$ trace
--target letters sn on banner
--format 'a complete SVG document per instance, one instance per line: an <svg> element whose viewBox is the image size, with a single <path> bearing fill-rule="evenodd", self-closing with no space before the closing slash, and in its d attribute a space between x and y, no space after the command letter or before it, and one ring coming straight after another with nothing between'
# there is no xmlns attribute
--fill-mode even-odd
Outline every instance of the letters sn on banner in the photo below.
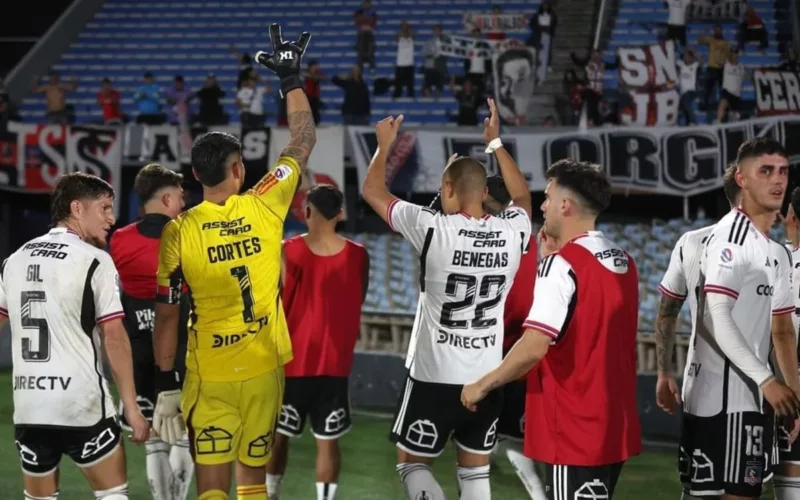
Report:
<svg viewBox="0 0 800 500"><path fill-rule="evenodd" d="M765 69L754 70L754 83L756 94L756 102L759 115L775 115L800 114L800 73Z"/></svg>
<svg viewBox="0 0 800 500"><path fill-rule="evenodd" d="M655 126L674 125L677 121L680 97L677 87L678 78L674 42L668 41L661 44L643 46L619 47L617 52L620 84L629 90L620 97L621 121L628 125Z"/></svg>

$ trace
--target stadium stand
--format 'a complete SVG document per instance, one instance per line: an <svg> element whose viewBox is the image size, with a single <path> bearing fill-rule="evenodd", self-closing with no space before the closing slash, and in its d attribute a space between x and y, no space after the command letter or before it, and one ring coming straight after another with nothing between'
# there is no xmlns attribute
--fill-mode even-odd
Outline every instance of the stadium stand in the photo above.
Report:
<svg viewBox="0 0 800 500"><path fill-rule="evenodd" d="M662 0L620 0L620 7L611 38L604 54L605 61L614 61L619 47L638 45L651 44L657 40L657 32L666 24L667 11ZM769 0L750 0L747 5L752 6L763 20L770 37L769 46L766 52L762 53L755 44L749 44L740 55L740 60L750 72L756 68L776 65L780 62L779 44L776 38L779 14L785 14L785 10L775 8L780 3ZM714 24L708 21L702 22L687 21L687 45L702 57L703 69L708 61L708 47L698 43L698 39L712 31ZM738 33L738 21L722 22L725 38L735 47ZM607 91L618 88L619 80L617 71L607 69L604 78L604 86ZM745 80L742 92L742 100L755 100L755 92L751 81ZM696 111L698 122L703 123L714 119L715 106L709 118L705 111ZM698 83L701 88L704 84L700 79ZM675 56L680 56L680 50Z"/></svg>
<svg viewBox="0 0 800 500"><path fill-rule="evenodd" d="M194 3L142 0L135 2L109 0L53 68L66 79L74 75L79 78L79 88L67 98L74 105L77 122L100 122L101 116L96 99L101 80L108 76L122 95L123 112L134 117L133 91L140 83L144 73L150 71L163 89L171 86L174 75L184 75L188 89L200 89L208 72L214 72L223 90L228 94L221 101L232 122L239 122L234 103L238 60L231 52L231 45L252 55L255 51L268 48L267 25L279 21L287 32L311 31L314 37L305 60L317 59L328 77L349 72L356 60L353 14L360 5L360 0L334 0L300 3L288 1L268 2L231 1ZM435 24L441 24L445 33L465 34L461 19L465 11L487 10L489 3L482 0L434 0L423 2L400 0L388 0L375 4L379 19L376 34L376 74L365 71L365 78L370 85L375 77L393 77L396 52L394 38L403 19L409 21L416 33L416 68L422 65L421 45L430 37ZM404 113L408 124L446 123L457 110L456 101L446 92L438 99L421 97L392 99L389 95L372 97L372 119L376 120L390 114ZM330 82L322 85L323 123L341 123L340 107L343 99L342 91ZM45 115L44 98L30 95L24 102L22 114L27 122L43 122ZM502 6L508 11L534 12L539 3L508 0ZM451 58L448 69L452 74L463 75L463 63ZM277 105L275 98L267 100L267 111L274 121ZM416 71L414 88L421 89L422 75ZM525 38L529 34L516 34L509 37ZM272 81L271 87L277 94L277 82Z"/></svg>

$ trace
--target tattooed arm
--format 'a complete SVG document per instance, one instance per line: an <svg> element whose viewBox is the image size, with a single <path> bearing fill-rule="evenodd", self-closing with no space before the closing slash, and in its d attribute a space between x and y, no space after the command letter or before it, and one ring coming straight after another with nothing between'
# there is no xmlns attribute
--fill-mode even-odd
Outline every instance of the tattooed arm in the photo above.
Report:
<svg viewBox="0 0 800 500"><path fill-rule="evenodd" d="M290 139L288 145L281 151L281 156L288 156L296 160L301 170L305 170L313 148L316 142L316 132L315 125L308 99L303 89L294 89L286 94L287 117L290 133Z"/></svg>
<svg viewBox="0 0 800 500"><path fill-rule="evenodd" d="M675 332L679 313L685 299L678 299L662 293L659 312L657 316L655 328L656 350L657 367L659 374L669 375L673 375L673 370L672 361L675 343Z"/></svg>

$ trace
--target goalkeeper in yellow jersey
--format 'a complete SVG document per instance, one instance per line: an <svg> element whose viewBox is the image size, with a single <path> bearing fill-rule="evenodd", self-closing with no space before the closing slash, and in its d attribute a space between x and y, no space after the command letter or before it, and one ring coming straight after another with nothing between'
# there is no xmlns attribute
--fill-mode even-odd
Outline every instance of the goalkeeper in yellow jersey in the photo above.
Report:
<svg viewBox="0 0 800 500"><path fill-rule="evenodd" d="M159 254L158 287L154 335L157 399L152 428L170 445L180 438L185 426L196 465L197 494L200 500L227 500L232 479L230 463L235 462L238 500L266 500L265 466L269 459L284 388L283 365L292 359L291 345L280 297L281 245L284 221L316 139L314 120L299 75L302 56L311 35L303 33L297 42L283 42L279 25L273 24L269 28L274 54L258 53L255 60L278 74L287 108L291 139L272 169L253 189L239 195L245 175L239 140L228 134L213 132L198 137L190 153L194 175L203 186L203 202L170 222L163 230ZM192 309L190 320L185 382L178 379L174 367L180 311L179 300L185 282L191 291Z"/></svg>

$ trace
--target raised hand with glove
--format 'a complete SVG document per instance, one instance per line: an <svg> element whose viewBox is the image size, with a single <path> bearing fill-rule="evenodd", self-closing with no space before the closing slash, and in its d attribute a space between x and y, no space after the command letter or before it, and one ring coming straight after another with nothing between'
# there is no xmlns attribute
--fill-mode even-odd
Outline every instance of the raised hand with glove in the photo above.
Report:
<svg viewBox="0 0 800 500"><path fill-rule="evenodd" d="M281 97L285 98L289 91L303 88L303 82L300 76L302 65L302 59L311 36L308 32L303 32L297 42L283 41L280 24L274 23L268 28L273 49L273 54L268 54L262 51L256 52L255 61L274 72L280 78L280 89Z"/></svg>
<svg viewBox="0 0 800 500"><path fill-rule="evenodd" d="M180 412L182 382L177 371L173 370L162 371L157 368L155 382L156 386L157 400L154 412L152 427L162 440L172 446L176 444L183 436L185 432L185 425Z"/></svg>

